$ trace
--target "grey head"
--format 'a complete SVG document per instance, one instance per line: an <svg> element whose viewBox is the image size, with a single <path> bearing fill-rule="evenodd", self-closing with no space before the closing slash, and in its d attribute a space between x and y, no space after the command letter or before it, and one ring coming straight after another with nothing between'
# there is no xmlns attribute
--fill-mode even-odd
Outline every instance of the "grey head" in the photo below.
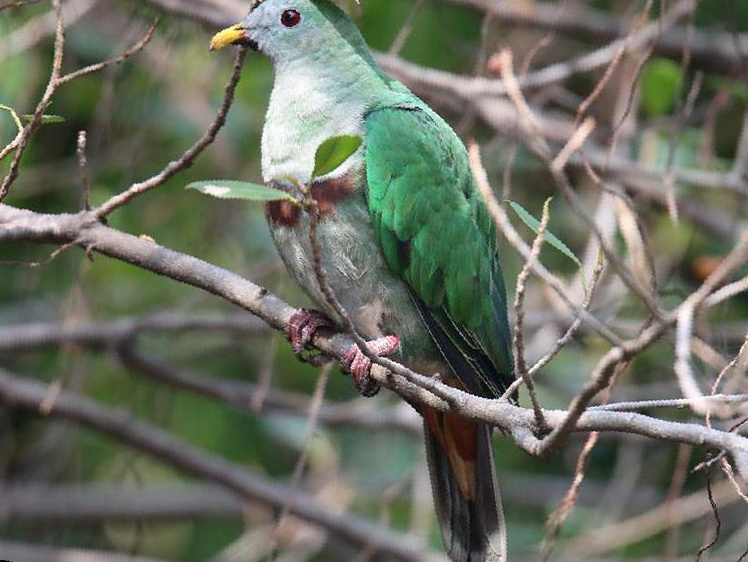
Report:
<svg viewBox="0 0 748 562"><path fill-rule="evenodd" d="M216 34L211 41L211 50L222 48L229 45L246 45L267 55L276 63L312 56L316 58L340 49L347 51L353 50L366 59L370 59L368 49L357 27L341 9L328 0L253 0L249 13L244 20Z"/></svg>

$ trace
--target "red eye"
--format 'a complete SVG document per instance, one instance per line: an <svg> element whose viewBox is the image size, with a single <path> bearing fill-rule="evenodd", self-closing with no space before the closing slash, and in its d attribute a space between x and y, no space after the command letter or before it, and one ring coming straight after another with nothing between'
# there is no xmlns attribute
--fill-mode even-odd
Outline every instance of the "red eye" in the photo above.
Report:
<svg viewBox="0 0 748 562"><path fill-rule="evenodd" d="M285 26L290 28L296 26L301 20L301 14L297 10L291 9L283 12L281 16L281 23Z"/></svg>

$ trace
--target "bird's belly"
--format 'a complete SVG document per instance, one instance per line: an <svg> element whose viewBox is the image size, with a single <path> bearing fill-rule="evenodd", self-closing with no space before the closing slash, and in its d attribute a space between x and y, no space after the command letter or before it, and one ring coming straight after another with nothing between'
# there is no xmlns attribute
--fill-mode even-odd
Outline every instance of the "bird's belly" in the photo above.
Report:
<svg viewBox="0 0 748 562"><path fill-rule="evenodd" d="M358 332L368 340L392 334L398 335L401 342L401 361L422 372L444 372L442 358L421 320L404 282L391 271L385 262L370 224L368 210L360 193L356 193L337 204L333 212L322 217L318 227L317 238L323 267L328 285L353 322ZM283 224L270 220L271 233L281 256L290 274L317 306L332 318L339 321L338 315L321 290L318 275L314 270L308 216L302 213L293 225Z"/></svg>

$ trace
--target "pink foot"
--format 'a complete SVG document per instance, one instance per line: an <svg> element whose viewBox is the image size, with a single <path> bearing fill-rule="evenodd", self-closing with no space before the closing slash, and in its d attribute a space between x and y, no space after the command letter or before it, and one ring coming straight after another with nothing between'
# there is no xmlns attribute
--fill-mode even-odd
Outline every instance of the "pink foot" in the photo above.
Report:
<svg viewBox="0 0 748 562"><path fill-rule="evenodd" d="M356 387L362 396L369 397L373 396L378 393L380 387L378 383L371 378L372 361L362 352L358 346L354 344L347 350L342 359L341 363L344 369L352 374ZM391 335L367 342L367 346L372 353L379 357L384 357L389 355L395 351L399 345L399 338L395 335Z"/></svg>
<svg viewBox="0 0 748 562"><path fill-rule="evenodd" d="M327 316L318 311L301 308L296 311L292 316L286 328L286 335L290 342L294 351L297 355L301 354L311 342L319 329L324 328L333 328L334 324Z"/></svg>

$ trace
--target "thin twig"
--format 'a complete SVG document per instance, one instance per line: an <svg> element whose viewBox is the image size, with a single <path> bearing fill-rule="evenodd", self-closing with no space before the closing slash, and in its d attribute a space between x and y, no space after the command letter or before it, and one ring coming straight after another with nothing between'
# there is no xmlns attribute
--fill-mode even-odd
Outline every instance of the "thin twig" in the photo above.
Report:
<svg viewBox="0 0 748 562"><path fill-rule="evenodd" d="M534 383L529 373L525 358L523 332L524 314L524 300L527 282L529 277L532 264L539 261L539 256L544 242L550 216L549 210L551 200L549 199L544 203L541 221L531 248L531 252L517 278L514 304L515 324L513 341L515 349L517 373L524 383L528 391L535 416L538 433L542 435L548 433L548 425L544 417L541 406Z"/></svg>
<svg viewBox="0 0 748 562"><path fill-rule="evenodd" d="M532 378L554 358L571 340L577 332L582 323L580 318L577 317L561 338L558 339L550 350L529 369L528 375ZM599 284L604 268L604 262L601 255L599 257L598 262L593 273L593 276L589 291L582 306L583 309L588 310L594 297L596 289Z"/></svg>
<svg viewBox="0 0 748 562"><path fill-rule="evenodd" d="M578 500L579 490L585 478L585 469L588 458L599 438L599 432L592 432L588 437L578 458L576 464L572 483L564 497L560 506L553 511L546 521L546 534L543 540L541 548L541 562L548 562L553 554L559 534L564 523L573 510Z"/></svg>
<svg viewBox="0 0 748 562"><path fill-rule="evenodd" d="M554 159L551 164L551 168L556 171L560 171L564 169L572 155L580 149L587 138L591 135L595 128L596 124L595 120L588 116L578 127L567 143Z"/></svg>
<svg viewBox="0 0 748 562"><path fill-rule="evenodd" d="M569 179L564 169L554 167L552 153L549 144L540 132L539 122L527 104L521 91L513 71L510 51L504 51L501 68L501 75L508 92L520 116L520 124L526 133L529 146L534 153L548 166L557 188L569 202L576 213L586 224L596 236L607 260L614 266L622 281L628 286L631 291L641 299L655 318L662 318L662 313L659 304L653 294L642 289L636 281L630 271L621 261L617 253L584 208Z"/></svg>
<svg viewBox="0 0 748 562"><path fill-rule="evenodd" d="M63 61L65 38L65 31L62 14L62 0L51 0L55 15L55 36L53 61L49 79L44 93L33 114L31 120L20 134L15 147L15 154L8 171L0 186L0 203L7 196L12 185L17 178L19 173L21 161L31 138L41 125L44 113L51 103L57 89Z"/></svg>
<svg viewBox="0 0 748 562"><path fill-rule="evenodd" d="M711 471L707 468L706 473L707 484L706 486L708 499L716 526L712 539L700 547L697 553L696 562L700 562L704 554L713 548L716 544L720 537L721 532L722 522L714 496L713 488L711 478Z"/></svg>
<svg viewBox="0 0 748 562"><path fill-rule="evenodd" d="M274 551L277 547L281 531L289 516L293 507L295 496L299 489L303 473L308 464L311 449L314 445L314 435L320 420L320 411L322 407L327 386L332 368L332 363L323 367L317 381L309 409L303 450L296 463L289 485L290 490L289 499L280 512L275 525L272 539L273 543L269 550Z"/></svg>
<svg viewBox="0 0 748 562"><path fill-rule="evenodd" d="M59 87L81 77L95 73L124 62L144 49L151 41L155 33L158 23L157 19L150 27L143 38L131 47L118 56L99 63L93 64L60 77L57 82L58 87Z"/></svg>
<svg viewBox="0 0 748 562"><path fill-rule="evenodd" d="M231 76L226 86L222 102L214 120L200 139L176 160L169 163L162 171L148 179L133 185L124 192L111 198L95 210L94 214L97 219L103 218L141 194L161 186L173 176L189 167L194 161L213 141L225 123L228 112L233 102L235 91L241 75L241 69L247 53L247 47L239 47L237 52Z"/></svg>
<svg viewBox="0 0 748 562"><path fill-rule="evenodd" d="M90 174L88 166L86 151L87 141L87 135L86 131L80 131L77 140L77 148L78 166L82 192L82 206L84 210L89 211L91 210L90 201Z"/></svg>
<svg viewBox="0 0 748 562"><path fill-rule="evenodd" d="M472 145L469 149L471 167L478 188L494 221L509 243L527 260L531 252L530 248L515 230L502 207L495 198L485 170L482 164L479 150L477 145ZM563 283L539 262L532 265L533 272L552 288L555 292L567 306L574 316L581 319L584 324L615 345L622 343L621 338L599 320L579 305L571 300Z"/></svg>
<svg viewBox="0 0 748 562"><path fill-rule="evenodd" d="M425 0L417 0L411 9L407 19L398 32L398 33L390 47L388 53L392 55L399 55L413 30L414 24L417 17L421 11L425 3Z"/></svg>
<svg viewBox="0 0 748 562"><path fill-rule="evenodd" d="M626 402L615 402L610 404L589 406L589 410L626 411L647 410L661 408L678 408L691 407L695 401L701 402L719 404L744 404L748 402L748 394L727 395L723 394L716 394L700 398L681 398L671 399L649 400Z"/></svg>

